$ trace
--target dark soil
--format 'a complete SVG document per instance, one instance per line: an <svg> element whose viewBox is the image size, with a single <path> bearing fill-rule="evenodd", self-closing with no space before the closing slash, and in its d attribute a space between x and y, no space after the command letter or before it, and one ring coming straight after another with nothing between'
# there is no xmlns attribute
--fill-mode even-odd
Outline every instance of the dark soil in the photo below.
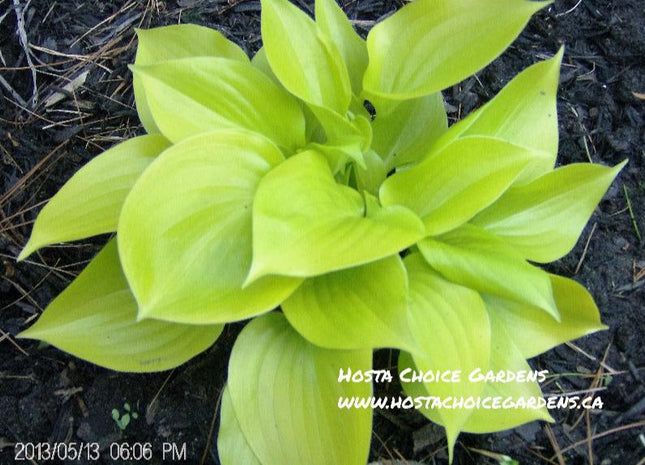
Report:
<svg viewBox="0 0 645 465"><path fill-rule="evenodd" d="M0 184L0 259L0 464L14 463L14 443L99 442L101 459L85 463L117 463L110 458L110 443L151 443L155 457L146 463L163 463L163 444L186 445L186 463L217 464L216 440L219 396L225 379L228 354L240 327L231 326L210 350L171 372L146 375L120 374L86 363L48 346L14 338L79 272L107 238L47 248L19 265L14 261L42 204L85 162L120 140L142 132L134 108L128 64L133 61L136 42L132 27L150 27L184 21L216 27L251 53L260 47L259 1L139 0L108 2L96 0L18 1L0 0ZM559 97L560 163L592 162L613 165L628 157L630 161L599 206L573 252L548 269L583 283L595 298L609 330L566 344L534 359L532 365L556 375L544 385L544 392L584 391L598 387L605 408L596 411L562 410L554 412L556 424L533 423L501 434L461 436L456 449L456 464L499 463L482 452L508 455L523 464L645 464L645 255L640 234L645 233L645 27L645 4L640 0L559 0L535 16L521 36L503 56L476 76L445 92L453 121L483 104L524 67L554 54L562 44L566 46ZM415 411L376 412L370 460L403 459L429 464L447 464L444 434ZM346 11L364 34L374 21L401 5L392 0L359 0L346 5ZM126 401L138 415L122 432L110 414L115 407L123 414ZM383 350L375 355L378 366L392 366L397 355ZM70 80L84 74L84 83L72 90L62 89ZM27 57L19 32L30 45ZM397 392L398 386L390 385L387 392ZM63 98L51 105L55 93ZM164 463L175 463L168 454Z"/></svg>

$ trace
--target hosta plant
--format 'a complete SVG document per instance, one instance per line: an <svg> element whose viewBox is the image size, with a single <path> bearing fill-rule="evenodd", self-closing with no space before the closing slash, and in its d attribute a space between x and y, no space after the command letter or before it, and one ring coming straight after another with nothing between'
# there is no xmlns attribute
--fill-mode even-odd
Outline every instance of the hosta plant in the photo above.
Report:
<svg viewBox="0 0 645 465"><path fill-rule="evenodd" d="M487 65L511 43L532 15L548 3L519 0L415 0L372 28L363 41L334 0L317 0L314 19L286 0L262 0L262 49L250 60L242 49L214 30L189 24L138 31L138 50L132 70L137 109L146 133L106 150L75 174L40 212L21 259L44 246L110 232L116 233L94 260L21 336L44 340L81 358L112 369L135 372L165 370L182 363L213 345L226 323L248 320L233 348L222 403L218 448L222 464L365 464L369 453L372 410L338 408L338 398L369 397L372 383L339 381L340 372L369 372L374 348L399 348L401 369L495 373L530 370L526 360L561 343L601 329L598 310L585 288L570 279L550 274L537 265L559 259L571 250L600 199L621 168L586 163L555 167L557 144L556 88L563 51L524 70L487 104L448 128L441 92ZM422 413L445 427L450 453L460 431L486 433L551 418L546 408L488 409L421 408ZM521 398L542 396L537 382L470 382L465 374L459 381L406 383L405 391L412 396Z"/></svg>

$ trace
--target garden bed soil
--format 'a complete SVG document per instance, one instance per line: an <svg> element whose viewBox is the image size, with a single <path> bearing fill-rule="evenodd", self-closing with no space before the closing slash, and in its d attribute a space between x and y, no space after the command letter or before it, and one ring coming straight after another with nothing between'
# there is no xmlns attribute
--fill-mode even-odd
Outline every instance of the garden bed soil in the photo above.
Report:
<svg viewBox="0 0 645 465"><path fill-rule="evenodd" d="M142 133L133 104L131 77L127 65L133 61L136 43L133 28L192 22L217 28L252 54L260 45L259 1L138 0L107 2L96 0L19 1L1 0L0 5L0 208L0 310L0 464L14 463L15 443L96 442L102 447L99 460L75 463L119 463L110 458L110 443L151 443L154 456L147 463L176 463L169 454L163 459L164 442L187 454L185 463L218 464L216 445L219 402L231 346L241 326L232 324L211 349L172 371L145 375L116 373L76 359L52 347L15 338L73 278L104 243L107 237L47 248L18 264L15 259L26 240L38 210L80 166L118 141ZM524 464L644 464L645 450L645 255L640 235L645 231L645 94L645 6L641 0L557 0L534 17L521 36L502 57L470 79L444 92L452 123L483 104L524 67L555 54L561 45L566 45L558 103L561 164L590 161L610 165L630 160L595 212L575 249L565 258L548 266L549 270L574 279L586 286L595 298L607 330L557 348L530 361L535 369L547 369L553 375L542 388L549 393L594 391L605 403L601 411L555 410L555 424L533 423L510 431L485 435L461 435L456 447L456 464L496 464L502 453ZM428 464L447 464L446 446L442 431L414 411L376 411L370 461L400 459ZM378 19L401 6L392 0L360 0L344 5L362 35ZM113 408L124 414L126 402L139 417L121 430L112 417ZM375 354L376 366L394 369L396 353L381 350ZM376 390L398 395L399 385L378 386Z"/></svg>

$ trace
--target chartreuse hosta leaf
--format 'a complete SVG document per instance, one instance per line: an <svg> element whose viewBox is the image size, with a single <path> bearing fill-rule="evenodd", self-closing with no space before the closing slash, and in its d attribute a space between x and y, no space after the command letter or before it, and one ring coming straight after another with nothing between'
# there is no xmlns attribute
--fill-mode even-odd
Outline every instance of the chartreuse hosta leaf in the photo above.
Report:
<svg viewBox="0 0 645 465"><path fill-rule="evenodd" d="M134 183L156 156L169 146L169 142L160 135L145 135L123 142L102 153L93 159L77 172L42 209L34 225L30 239L17 259L22 260L41 247L61 242L76 240L104 233L115 231L123 202Z"/></svg>
<svg viewBox="0 0 645 465"><path fill-rule="evenodd" d="M291 152L304 144L304 117L296 100L273 83L270 78L250 64L225 58L203 57L194 57L167 61L147 66L136 65L132 67L134 74L141 78L151 113L162 134L175 143L193 135L218 129L243 128L265 135L286 151Z"/></svg>
<svg viewBox="0 0 645 465"><path fill-rule="evenodd" d="M324 143L312 143L309 147L325 155L335 173L345 168L348 161L353 160L361 167L366 168L366 163L364 152L368 151L371 143L372 131L369 120L361 115L353 115L345 117L323 107L314 108L310 107L312 113L324 130Z"/></svg>
<svg viewBox="0 0 645 465"><path fill-rule="evenodd" d="M315 2L315 14L316 24L323 33L336 45L342 56L344 63L349 75L352 90L355 95L360 95L362 88L362 80L368 61L368 55L365 41L356 33L347 17L339 6L335 0L319 0Z"/></svg>
<svg viewBox="0 0 645 465"><path fill-rule="evenodd" d="M378 191L382 183L387 178L387 169L385 164L378 154L372 150L368 150L364 155L365 166L364 168L358 165L353 165L353 168L356 180L356 186L359 191L366 191L375 196L378 196Z"/></svg>
<svg viewBox="0 0 645 465"><path fill-rule="evenodd" d="M515 408L479 409L473 411L463 429L465 432L480 433L499 431L516 427L527 422L538 420L553 421L546 407L539 408ZM512 335L515 330L512 326L508 327L498 318L494 312L489 312L492 341L490 370L494 373L528 374L532 369L521 352L515 344ZM522 399L535 402L543 396L539 385L537 381L525 379L521 382L517 381L486 382L481 397L500 397L504 399L511 398L515 400ZM477 379L478 373L472 379Z"/></svg>
<svg viewBox="0 0 645 465"><path fill-rule="evenodd" d="M255 54L252 59L251 62L254 67L262 72L274 82L277 86L281 87L282 85L276 76L271 68L266 55L266 50L262 46Z"/></svg>
<svg viewBox="0 0 645 465"><path fill-rule="evenodd" d="M367 151L371 145L372 137L372 130L370 122L364 115L348 112L348 116L342 116L323 107L317 108L311 107L312 111L316 116L325 130L326 136L325 144L331 146L348 145L357 142L359 148L363 151Z"/></svg>
<svg viewBox="0 0 645 465"><path fill-rule="evenodd" d="M286 317L294 328L302 335L314 344L324 347L339 349L352 349L385 347L412 348L411 334L406 320L408 287L406 271L399 256L394 255L384 259L364 265L334 272L307 279L281 306Z"/></svg>
<svg viewBox="0 0 645 465"><path fill-rule="evenodd" d="M478 293L470 289L446 281L431 269L420 254L414 253L406 257L405 264L408 273L410 285L408 317L416 345L412 352L416 367L423 372L432 371L470 373L476 369L487 370L489 365L491 341L489 319L484 303ZM425 389L429 395L442 398L478 396L484 388L483 383L471 383L467 376L462 376L457 380L453 378L450 382L433 381L425 384ZM451 457L454 444L459 433L471 412L466 409L440 409L436 413L446 429Z"/></svg>
<svg viewBox="0 0 645 465"><path fill-rule="evenodd" d="M304 102L323 127L326 136L324 145L311 146L328 157L335 171L342 170L349 160L353 160L361 166L365 166L362 153L368 150L371 142L371 128L369 122L363 115L348 111L352 100L352 84L358 87L366 64L367 56L364 42L358 37L334 0L322 0L315 5L318 24L288 0L262 0L262 30L265 55L274 73L286 89Z"/></svg>
<svg viewBox="0 0 645 465"><path fill-rule="evenodd" d="M389 113L381 112L378 104L376 108L376 117L372 124L372 147L384 160L387 170L418 161L428 153L430 147L447 129L448 125L442 97L440 92L419 98L396 102L397 104ZM393 102L383 102L389 105Z"/></svg>
<svg viewBox="0 0 645 465"><path fill-rule="evenodd" d="M275 74L287 90L305 102L317 107L324 107L344 116L351 102L351 87L349 75L340 52L332 40L319 30L313 20L288 0L261 0L262 10L261 25L263 42L267 58Z"/></svg>
<svg viewBox="0 0 645 465"><path fill-rule="evenodd" d="M135 63L142 65L148 65L174 59L205 56L226 58L248 63L249 58L242 49L219 32L207 27L191 24L178 24L148 29L136 29L138 42Z"/></svg>
<svg viewBox="0 0 645 465"><path fill-rule="evenodd" d="M601 322L599 312L592 298L584 287L573 280L550 274L555 300L562 321L558 322L538 309L506 299L488 295L483 296L490 313L495 315L507 328L511 328L509 336L525 358L531 358L560 344L597 331L606 328Z"/></svg>
<svg viewBox="0 0 645 465"><path fill-rule="evenodd" d="M550 171L554 167L558 145L558 130L556 100L556 95L559 79L559 70L564 50L562 47L558 54L551 59L536 64L521 72L490 101L482 107L454 125L439 139L433 148L433 152L439 151L459 137L476 136L486 136L495 137L531 149L534 156L528 168L521 173L515 184L524 183Z"/></svg>
<svg viewBox="0 0 645 465"><path fill-rule="evenodd" d="M380 198L384 206L404 205L422 217L428 235L437 235L453 229L466 222L478 212L495 201L511 184L531 159L531 151L499 139L485 137L467 137L453 142L438 153L434 154L412 168L392 175L381 185Z"/></svg>
<svg viewBox="0 0 645 465"><path fill-rule="evenodd" d="M116 240L111 240L78 277L49 305L36 323L19 336L42 340L76 356L102 366L121 371L136 372L148 372L166 370L179 365L205 350L215 342L222 330L222 325L188 325L149 320L137 322L137 307L119 263Z"/></svg>
<svg viewBox="0 0 645 465"><path fill-rule="evenodd" d="M234 410L228 388L229 387L225 387L222 393L220 408L220 426L218 431L217 446L220 461L222 465L235 465L239 464L250 465L262 465L248 443L242 431Z"/></svg>
<svg viewBox="0 0 645 465"><path fill-rule="evenodd" d="M525 359L535 356L559 344L604 328L600 321L598 310L588 292L576 282L562 277L551 275L555 298L561 319L560 323L538 309L490 295L483 295L489 317L491 330L491 346L489 370L496 374L501 372L515 374L532 371ZM497 409L474 409L461 430L474 433L486 433L515 427L527 422L537 420L552 421L548 411L543 408L501 408ZM485 387L479 395L482 399L488 397L511 398L515 401L541 398L542 394L538 384L534 381L512 382L485 382ZM433 395L430 385L418 383L407 383L402 386L409 395L420 396ZM402 352L399 367L400 371L408 367L416 367L410 354ZM435 422L444 423L438 411L421 409L422 413ZM481 379L480 374L487 372L482 368L474 375L473 380ZM410 287L414 288L414 275L410 273Z"/></svg>
<svg viewBox="0 0 645 465"><path fill-rule="evenodd" d="M248 58L244 51L217 31L206 27L189 24L182 24L155 28L146 30L137 29L138 44L135 65L149 65L173 59L203 56L207 56L227 58L244 62L248 62ZM148 133L156 133L160 132L155 123L147 103L144 87L139 77L133 76L133 86L138 115L144 127Z"/></svg>
<svg viewBox="0 0 645 465"><path fill-rule="evenodd" d="M472 222L501 238L519 251L525 258L536 262L545 263L556 260L569 253L576 243L586 223L604 194L627 161L610 168L595 164L574 164L562 167L546 174L525 185L511 188L495 203L475 217Z"/></svg>
<svg viewBox="0 0 645 465"><path fill-rule="evenodd" d="M251 227L253 200L260 179L284 158L275 145L262 136L241 130L223 130L195 136L172 146L149 167L136 184L124 204L118 227L119 250L125 273L139 305L139 316L180 322L202 324L240 320L273 309L299 285L299 279L274 276L264 278L242 290L242 285L251 265Z"/></svg>
<svg viewBox="0 0 645 465"><path fill-rule="evenodd" d="M514 185L524 184L552 170L558 150L558 127L556 97L561 62L564 48L552 59L535 64L521 72L488 103L451 127L433 146L431 153L439 152L459 137L478 136L495 137L520 146L530 148L533 156L528 166L515 180Z"/></svg>
<svg viewBox="0 0 645 465"><path fill-rule="evenodd" d="M507 245L500 239L482 229L472 225L467 224L455 230L440 236L424 239L418 243L419 249L430 266L450 281L487 293L530 304L544 310L554 318L559 320L559 315L553 296L551 282L547 273L525 261L513 248Z"/></svg>
<svg viewBox="0 0 645 465"><path fill-rule="evenodd" d="M434 93L455 84L482 68L503 52L517 36L534 13L549 3L520 0L500 0L493 2L483 2L479 0L416 0L372 28L367 39L369 62L362 85L367 93L402 99L414 98Z"/></svg>
<svg viewBox="0 0 645 465"><path fill-rule="evenodd" d="M425 233L421 220L407 208L399 206L381 207L375 198L366 193L362 195L352 188L336 183L326 158L316 151L306 151L293 156L270 171L260 182L253 205L253 263L247 282L269 274L277 274L300 277L314 276L371 262L397 253L418 241Z"/></svg>
<svg viewBox="0 0 645 465"><path fill-rule="evenodd" d="M324 133L317 118L311 111L308 106L301 101L298 101L303 112L305 123L305 140L308 142L316 140L316 133L320 131L321 135L319 141L320 142L325 141ZM272 70L270 65L266 56L266 51L264 46L257 51L252 60L252 65L267 76L280 88L284 88L282 84Z"/></svg>
<svg viewBox="0 0 645 465"><path fill-rule="evenodd" d="M318 465L340 464L347 465L365 465L368 456L371 430L372 409L342 409L338 407L339 397L370 397L372 383L339 382L339 370L369 370L371 366L371 350L359 350L349 351L324 349L309 343L293 330L281 314L273 313L255 319L244 328L234 345L229 364L228 387L232 409L239 426L222 425L229 431L239 429L259 462L265 465L299 464ZM235 441L218 442L219 447L232 447ZM233 456L230 450L220 450L220 458ZM222 464L233 465L241 462L234 460Z"/></svg>
<svg viewBox="0 0 645 465"><path fill-rule="evenodd" d="M469 409L470 413L460 429L465 432L474 433L488 433L513 428L532 421L538 420L553 421L546 407L529 407L529 401L536 405L543 396L535 374L509 335L515 328L506 328L495 315L489 314L491 343L490 354L490 362L487 369L481 368L473 372L462 372L460 377L473 380L472 384L481 385L481 392L472 400L480 402L480 407ZM411 396L432 396L431 385L418 382L403 383L404 391ZM407 368L416 369L412 355L402 351L399 360L399 372ZM485 381L484 375L491 373L495 376L500 373L505 377L507 372L511 376L520 375L525 376L522 381L510 381L501 377L499 381ZM444 424L439 411L423 407L418 410L434 422ZM513 402L518 407L492 408L496 397L499 402L506 401ZM527 376L532 372L533 380Z"/></svg>

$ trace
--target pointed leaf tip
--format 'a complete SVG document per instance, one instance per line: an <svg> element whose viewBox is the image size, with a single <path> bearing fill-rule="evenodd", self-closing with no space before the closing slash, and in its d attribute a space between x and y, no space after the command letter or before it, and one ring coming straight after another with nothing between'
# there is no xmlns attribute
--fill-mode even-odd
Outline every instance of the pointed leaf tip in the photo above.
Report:
<svg viewBox="0 0 645 465"><path fill-rule="evenodd" d="M283 159L282 152L265 137L242 130L220 130L198 135L173 145L145 172L130 193L123 207L118 226L119 251L126 276L139 305L139 317L194 324L219 323L242 320L273 309L297 287L300 280L280 277L270 277L243 290L239 288L245 280L251 263L252 249L251 227L253 198L261 178Z"/></svg>
<svg viewBox="0 0 645 465"><path fill-rule="evenodd" d="M264 270L262 265L258 265L256 260L253 260L252 264L247 276L242 284L242 289L244 289L251 285L256 281L264 276L269 273Z"/></svg>
<svg viewBox="0 0 645 465"><path fill-rule="evenodd" d="M295 292L282 303L281 307L285 316L291 325L304 337L316 345L333 349L357 349L387 347L412 350L414 346L412 335L405 316L408 309L408 276L402 260L397 254L384 259L364 265L330 273L305 280Z"/></svg>
<svg viewBox="0 0 645 465"><path fill-rule="evenodd" d="M425 233L424 225L412 211L402 206L382 207L376 204L366 217L364 199L358 191L347 186L336 183L325 156L316 151L311 150L295 155L270 171L260 182L253 204L253 265L247 283L264 273L298 277L310 277L371 262L393 255L417 242Z"/></svg>
<svg viewBox="0 0 645 465"><path fill-rule="evenodd" d="M31 240L29 240L20 253L16 259L16 262L20 262L27 258L30 255L37 249L31 245Z"/></svg>
<svg viewBox="0 0 645 465"><path fill-rule="evenodd" d="M95 157L74 174L48 202L38 214L29 239L18 259L22 260L40 248L53 244L72 241L115 231L122 205L130 190L141 174L159 154L168 147L168 141L160 135L144 135L121 142Z"/></svg>
<svg viewBox="0 0 645 465"><path fill-rule="evenodd" d="M161 371L176 367L206 349L214 343L223 329L223 325L183 325L154 320L137 321L136 304L121 269L118 257L116 240L112 239L77 278L47 307L35 324L19 334L19 337L42 340L87 361L115 370L131 372L142 372Z"/></svg>
<svg viewBox="0 0 645 465"><path fill-rule="evenodd" d="M266 56L275 75L289 92L311 105L327 108L342 115L347 111L351 100L351 87L350 78L341 53L335 43L319 30L315 22L304 12L294 4L287 0L262 0L261 30Z"/></svg>
<svg viewBox="0 0 645 465"><path fill-rule="evenodd" d="M559 259L571 251L579 239L583 229L607 190L627 161L623 162L613 167L608 167L597 164L583 163L573 164L561 167L547 173L525 185L510 189L492 205L478 214L471 222L502 239L521 253L524 258L539 263L546 263Z"/></svg>
<svg viewBox="0 0 645 465"><path fill-rule="evenodd" d="M505 297L532 305L542 309L557 321L560 317L554 298L550 279L546 272L530 264L514 249L492 234L471 224L466 224L451 232L435 238L426 238L418 243L421 252L428 263L448 280L482 292Z"/></svg>
<svg viewBox="0 0 645 465"><path fill-rule="evenodd" d="M452 464L454 459L454 449L458 437L460 432L458 429L455 431L450 428L446 428L446 437L448 449L449 460L449 464Z"/></svg>
<svg viewBox="0 0 645 465"><path fill-rule="evenodd" d="M502 53L519 34L533 14L551 2L504 0L493 2L482 2L478 0L442 1L418 0L408 4L391 16L378 24L368 34L367 43L369 63L363 78L363 88L370 93L397 99L405 99L423 96L442 90L466 78L485 66ZM453 31L460 31L457 37Z"/></svg>

